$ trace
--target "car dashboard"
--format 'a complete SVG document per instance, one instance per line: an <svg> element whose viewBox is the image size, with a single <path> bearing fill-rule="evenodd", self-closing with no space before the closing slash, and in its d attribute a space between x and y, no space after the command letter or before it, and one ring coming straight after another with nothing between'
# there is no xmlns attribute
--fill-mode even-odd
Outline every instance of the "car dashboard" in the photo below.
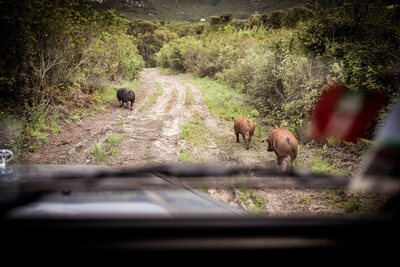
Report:
<svg viewBox="0 0 400 267"><path fill-rule="evenodd" d="M225 262L233 262L250 257L259 260L266 258L284 263L304 263L318 265L320 256L329 258L329 264L358 263L369 265L395 262L396 248L399 238L398 222L399 218L399 198L394 195L381 212L373 216L307 216L287 216L281 217L255 216L212 198L197 188L210 183L210 174L213 173L214 186L240 186L245 183L264 187L266 182L275 187L284 186L295 183L308 186L311 182L320 186L335 184L341 186L346 182L343 177L312 179L306 174L298 173L281 174L283 178L277 180L275 176L269 180L260 178L267 172L279 175L274 170L256 169L250 170L211 166L179 167L164 166L115 172L105 167L71 166L55 166L31 166L36 174L27 179L24 174L26 167L15 167L15 178L3 179L0 231L0 250L8 257L15 259L14 254L37 255L44 252L61 257L72 255L96 262L114 258L123 259L144 259L149 262L160 259L174 259L178 257L196 257L198 262L207 261L211 256ZM243 172L251 177L258 172L259 177L243 180ZM215 179L218 175L226 178ZM235 174L242 174L232 179Z"/></svg>

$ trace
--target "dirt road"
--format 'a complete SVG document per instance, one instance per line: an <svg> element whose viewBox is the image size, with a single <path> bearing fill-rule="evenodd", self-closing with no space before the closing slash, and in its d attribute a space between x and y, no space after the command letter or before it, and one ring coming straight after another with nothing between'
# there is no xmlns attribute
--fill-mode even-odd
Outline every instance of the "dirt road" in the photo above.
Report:
<svg viewBox="0 0 400 267"><path fill-rule="evenodd" d="M275 155L267 152L265 146L256 138L252 142L250 150L246 150L242 142L237 144L231 123L215 118L204 103L201 92L197 87L186 80L183 75L166 75L155 69L144 69L141 74L136 92L137 97L132 112L127 107L119 108L116 98L106 111L91 117L87 117L76 123L63 125L61 133L50 136L47 142L33 153L24 153L23 163L58 164L95 164L93 153L94 143L102 146L106 154L102 163L112 167L139 167L149 164L178 162L179 150L188 149L188 143L181 138L181 126L196 116L200 116L207 130L201 147L191 151L197 160L210 163L221 163L225 165L237 165L270 166L275 164ZM248 195L236 189L218 190L211 188L207 192L212 196L238 207L252 211L257 208L268 214L319 213L340 213L344 211L331 204L338 199L337 193L323 192L318 192L314 190L257 190ZM122 140L111 150L107 138L114 133L122 136ZM191 104L187 104L185 100L187 94L192 95L193 100Z"/></svg>
<svg viewBox="0 0 400 267"><path fill-rule="evenodd" d="M155 163L165 163L178 162L179 149L185 145L180 136L182 124L188 121L196 114L200 115L211 135L225 141L226 145L218 146L215 140L205 140L208 145L196 156L201 160L214 163L235 164L239 163L243 164L260 165L273 162L273 156L254 142L251 150L245 150L242 143L236 144L232 125L213 116L203 102L202 96L198 88L184 80L182 75L164 75L156 69L145 69L141 74L138 88L136 92L137 97L131 112L126 106L119 108L116 99L111 105L106 112L87 117L76 123L64 125L60 134L50 136L47 142L33 153L25 154L23 162L30 163L90 164L94 162L92 152L94 143L106 145L106 139L110 134L117 133L123 136L122 142L117 147L118 152L113 155L107 155L105 161L107 165L115 167L135 167ZM185 97L189 89L192 93L195 102L190 105L185 105Z"/></svg>

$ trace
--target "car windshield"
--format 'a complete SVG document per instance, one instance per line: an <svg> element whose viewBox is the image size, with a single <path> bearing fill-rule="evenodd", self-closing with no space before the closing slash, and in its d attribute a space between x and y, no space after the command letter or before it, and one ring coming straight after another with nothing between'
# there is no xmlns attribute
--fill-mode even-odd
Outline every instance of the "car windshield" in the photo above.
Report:
<svg viewBox="0 0 400 267"><path fill-rule="evenodd" d="M395 1L312 1L170 0L136 1L104 0L55 1L49 0L21 1L1 0L0 5L1 40L0 45L0 201L10 218L104 218L170 218L200 216L208 218L219 216L239 217L308 216L373 216L385 210L392 196L399 193L400 119L399 92L400 72L400 5Z"/></svg>

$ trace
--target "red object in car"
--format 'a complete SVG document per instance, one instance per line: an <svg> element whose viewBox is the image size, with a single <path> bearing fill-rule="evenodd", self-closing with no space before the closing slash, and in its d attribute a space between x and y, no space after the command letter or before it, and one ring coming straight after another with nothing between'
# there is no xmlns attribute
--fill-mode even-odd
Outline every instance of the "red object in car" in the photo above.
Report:
<svg viewBox="0 0 400 267"><path fill-rule="evenodd" d="M378 91L366 92L353 91L346 89L343 85L333 84L323 93L321 99L316 106L312 115L312 138L318 140L324 140L330 137L344 141L355 141L359 138L364 137L366 132L372 121L384 103L384 94Z"/></svg>

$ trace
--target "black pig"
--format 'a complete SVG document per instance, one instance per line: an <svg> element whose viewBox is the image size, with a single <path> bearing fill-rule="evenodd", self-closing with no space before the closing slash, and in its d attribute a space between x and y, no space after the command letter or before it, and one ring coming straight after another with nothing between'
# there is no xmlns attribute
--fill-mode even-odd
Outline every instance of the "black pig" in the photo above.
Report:
<svg viewBox="0 0 400 267"><path fill-rule="evenodd" d="M131 102L131 106L130 110L132 110L132 107L135 100L135 93L132 91L126 88L121 88L117 90L117 95L118 101L120 104L120 109L123 105L125 101L129 107L129 101Z"/></svg>

